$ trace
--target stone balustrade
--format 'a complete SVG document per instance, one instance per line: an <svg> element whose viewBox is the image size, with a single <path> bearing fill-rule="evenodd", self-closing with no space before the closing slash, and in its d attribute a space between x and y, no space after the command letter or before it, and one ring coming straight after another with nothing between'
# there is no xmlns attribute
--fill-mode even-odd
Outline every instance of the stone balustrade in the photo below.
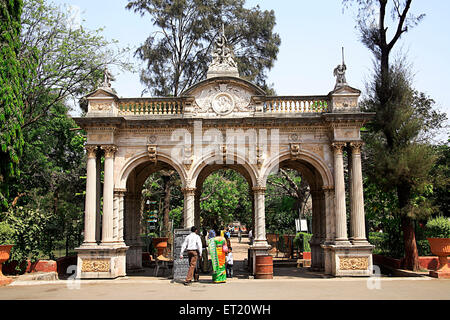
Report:
<svg viewBox="0 0 450 320"><path fill-rule="evenodd" d="M183 113L185 103L184 99L180 98L141 98L139 99L120 99L119 106L119 115L178 115Z"/></svg>
<svg viewBox="0 0 450 320"><path fill-rule="evenodd" d="M329 96L276 96L272 97L264 97L264 111L267 113L319 113L328 112L329 100Z"/></svg>
<svg viewBox="0 0 450 320"><path fill-rule="evenodd" d="M118 103L118 116L159 115L181 115L186 113L186 100L183 96L178 98L132 98L120 99ZM265 113L320 113L329 112L330 100L329 96L268 96L263 98L261 102L263 107L262 112Z"/></svg>

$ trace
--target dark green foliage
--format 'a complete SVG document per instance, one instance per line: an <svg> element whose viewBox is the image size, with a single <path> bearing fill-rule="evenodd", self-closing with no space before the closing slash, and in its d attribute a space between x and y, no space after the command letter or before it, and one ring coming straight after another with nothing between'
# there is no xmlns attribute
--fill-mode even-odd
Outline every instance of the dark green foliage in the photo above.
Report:
<svg viewBox="0 0 450 320"><path fill-rule="evenodd" d="M450 222L449 218L445 217L438 217L431 219L427 222L426 227L425 233L428 238L450 238Z"/></svg>
<svg viewBox="0 0 450 320"><path fill-rule="evenodd" d="M48 254L51 249L45 245L47 235L46 232L46 227L50 220L50 216L39 210L30 209L26 209L22 207L17 207L8 211L3 219L14 229L14 246L11 252L10 260L22 262L29 259L33 262L39 258L41 250L48 255Z"/></svg>
<svg viewBox="0 0 450 320"><path fill-rule="evenodd" d="M178 173L174 170L161 170L150 175L146 180L143 186L142 195L142 205L145 213L149 211L157 211L158 223L158 227L157 234L161 228L161 236L165 236L168 231L169 223L173 218L174 228L182 228L183 224L183 194L181 191L181 181ZM143 221L144 225L148 223L146 222L148 214L143 214ZM146 204L147 201L154 202L150 206Z"/></svg>
<svg viewBox="0 0 450 320"><path fill-rule="evenodd" d="M15 232L13 227L11 227L7 221L1 221L0 224L0 245L13 245L15 242L14 234Z"/></svg>
<svg viewBox="0 0 450 320"><path fill-rule="evenodd" d="M450 138L447 142L434 148L437 159L435 165L431 171L431 175L433 178L433 193L432 197L433 205L435 205L440 215L450 217L450 148L449 144L450 142Z"/></svg>
<svg viewBox="0 0 450 320"><path fill-rule="evenodd" d="M83 219L85 180L81 178L86 175L84 148L85 139L78 131L70 130L76 126L74 122L67 114L68 108L61 104L57 104L51 108L51 113L33 123L24 130L24 137L27 142L20 166L22 173L20 180L14 181L11 188L18 196L14 201L30 210L39 210L44 213L48 220L44 227L47 238L41 240L42 251L52 259L52 251L58 242L65 242L66 251L80 244L81 233L83 229ZM48 250L42 250L45 246Z"/></svg>
<svg viewBox="0 0 450 320"><path fill-rule="evenodd" d="M202 221L202 226L224 226L234 221L239 221L244 224L251 225L252 214L251 207L251 203L248 188L248 184L244 177L235 171L231 170L220 170L207 177L203 185L200 204Z"/></svg>
<svg viewBox="0 0 450 320"><path fill-rule="evenodd" d="M302 232L298 232L295 237L294 240L294 246L304 252L311 252L310 243L309 243L312 238L313 235L309 233Z"/></svg>
<svg viewBox="0 0 450 320"><path fill-rule="evenodd" d="M233 47L241 76L265 89L269 89L266 83L266 71L272 68L279 50L280 38L273 30L275 23L275 16L273 11L263 11L257 6L250 9L244 8L245 0L130 0L126 8L142 15L149 15L157 31L148 37L146 41L136 52L137 56L146 63L146 68L141 73L141 80L147 87L147 91L156 96L177 96L189 87L206 77L207 67L211 58L210 53L214 39L222 29L222 23L225 23L225 33L231 46Z"/></svg>
<svg viewBox="0 0 450 320"><path fill-rule="evenodd" d="M10 179L19 173L18 166L21 155L24 142L21 129L23 122L23 117L22 110L24 105L21 90L24 80L24 71L21 66L18 57L20 46L19 38L21 26L22 1L0 0L0 148L0 209L8 207L9 187Z"/></svg>

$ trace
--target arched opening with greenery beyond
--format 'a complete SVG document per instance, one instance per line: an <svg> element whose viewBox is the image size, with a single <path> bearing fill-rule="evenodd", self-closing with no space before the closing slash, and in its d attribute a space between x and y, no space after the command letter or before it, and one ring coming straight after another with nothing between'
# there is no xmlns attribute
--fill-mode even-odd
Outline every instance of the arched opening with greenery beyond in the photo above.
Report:
<svg viewBox="0 0 450 320"><path fill-rule="evenodd" d="M233 222L237 221L246 226L251 227L253 223L252 211L253 201L250 191L251 186L244 176L235 170L223 168L212 172L198 183L197 188L199 197L197 201L198 205L197 207L199 219L200 227L204 228L221 227L225 227Z"/></svg>
<svg viewBox="0 0 450 320"><path fill-rule="evenodd" d="M170 251L172 240L172 233L174 229L183 227L183 194L181 190L182 182L179 174L174 167L167 163L162 161L156 163L148 161L137 165L129 174L127 180L127 191L125 195L124 216L124 238L125 244L130 247L127 252L127 270L142 269L142 252L146 252L154 256L157 252L152 239L163 238L167 238L167 247Z"/></svg>

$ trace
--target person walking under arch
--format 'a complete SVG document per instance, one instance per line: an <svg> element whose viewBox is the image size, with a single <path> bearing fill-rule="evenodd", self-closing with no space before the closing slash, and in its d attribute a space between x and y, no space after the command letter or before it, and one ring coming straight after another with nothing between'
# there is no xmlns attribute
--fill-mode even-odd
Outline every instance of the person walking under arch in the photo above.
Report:
<svg viewBox="0 0 450 320"><path fill-rule="evenodd" d="M208 240L209 250L211 258L213 270L212 277L212 281L215 283L226 283L226 254L228 251L227 243L225 238L221 236L217 236ZM219 234L218 230L216 230L216 234Z"/></svg>
<svg viewBox="0 0 450 320"><path fill-rule="evenodd" d="M180 259L183 259L183 254L186 249L188 254L189 264L189 269L185 280L183 285L189 285L194 277L197 282L199 277L197 269L197 262L198 258L201 254L202 250L202 243L199 235L197 234L198 230L194 225L191 229L191 233L184 239L180 253Z"/></svg>
<svg viewBox="0 0 450 320"><path fill-rule="evenodd" d="M202 244L202 252L200 262L200 268L203 273L207 273L209 270L208 250L207 249L207 230L205 229L203 229L201 240Z"/></svg>

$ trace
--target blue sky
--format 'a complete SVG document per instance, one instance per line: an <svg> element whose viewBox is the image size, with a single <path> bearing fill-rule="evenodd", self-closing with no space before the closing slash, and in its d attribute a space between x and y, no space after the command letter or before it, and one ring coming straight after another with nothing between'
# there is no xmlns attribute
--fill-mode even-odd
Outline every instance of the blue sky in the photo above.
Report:
<svg viewBox="0 0 450 320"><path fill-rule="evenodd" d="M246 0L246 7L252 7L258 5L263 9L274 10L277 24L274 31L280 35L282 43L275 66L268 74L268 82L273 84L278 95L319 95L326 94L333 89L335 81L333 70L341 61L341 47L345 46L345 59L348 70L346 77L349 84L364 91L365 83L369 78L372 66L372 55L359 41L359 36L355 26L355 10L351 9L343 12L342 0L322 0L318 1L302 0ZM398 51L406 52L415 75L415 88L433 97L439 109L450 115L450 23L448 17L450 10L450 0L414 0L411 11L415 13L425 13L426 17L420 24L405 35L397 46ZM120 46L136 47L143 43L147 37L154 29L148 16L143 17L124 8L128 0L52 0L57 5L68 4L79 8L83 26L92 29L103 27L106 38L118 40ZM124 73L118 74L118 70L113 69L117 80L113 85L121 97L139 97L143 89L138 73ZM133 59L137 70L141 66L140 61Z"/></svg>

